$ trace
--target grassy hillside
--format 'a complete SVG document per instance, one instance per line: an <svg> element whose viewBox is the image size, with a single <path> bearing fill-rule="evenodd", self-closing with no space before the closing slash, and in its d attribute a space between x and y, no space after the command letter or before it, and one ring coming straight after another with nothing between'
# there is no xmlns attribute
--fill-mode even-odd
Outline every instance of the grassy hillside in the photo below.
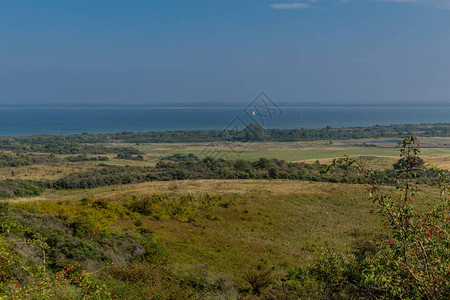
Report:
<svg viewBox="0 0 450 300"><path fill-rule="evenodd" d="M155 238L168 247L179 260L191 263L205 263L218 270L224 270L238 274L249 267L256 267L265 260L282 269L294 262L307 263L320 248L327 245L344 251L359 235L372 235L380 225L375 216L369 212L373 205L368 200L360 186L286 181L252 180L247 181L199 180L200 181L160 182L130 185L123 189L119 186L112 188L100 188L88 192L82 191L75 195L62 192L45 194L38 199L53 202L31 201L22 202L19 198L14 206L29 209L38 207L37 212L58 213L59 209L80 205L76 200L64 200L60 205L56 199L77 199L86 198L92 201L121 202L137 197L143 197L154 194L175 197L190 195L197 197L208 195L225 198L222 203L208 210L206 214L188 222L169 218L145 217L140 221L155 233ZM119 220L122 225L132 225L134 220L127 221ZM370 226L365 226L367 219L371 220Z"/></svg>
<svg viewBox="0 0 450 300"><path fill-rule="evenodd" d="M373 205L367 199L359 186L344 186L336 184L283 181L243 181L204 180L183 182L160 182L131 185L117 193L105 188L92 191L93 197L83 193L65 196L63 191L55 195L44 194L40 199L45 201L26 201L16 200L4 217L37 229L51 247L48 259L56 270L78 263L86 264L88 272L96 272L113 262L113 267L133 263L128 248L135 243L138 248L146 249L141 238L150 233L152 244L164 254L151 254L151 250L142 250L143 255L160 255L158 259L170 261L171 276L193 276L193 274L180 275L181 270L192 270L195 275L201 267L208 272L225 276L235 288L245 295L251 289L246 275L261 270L270 270L274 277L282 279L293 266L307 266L323 247L330 247L344 251L363 238L374 238L382 225L379 217L369 212ZM108 266L98 279L117 295L128 293L123 283L108 279L111 270ZM47 226L41 228L41 222ZM115 255L108 254L111 250Z"/></svg>
<svg viewBox="0 0 450 300"><path fill-rule="evenodd" d="M115 153L71 155L6 154L0 173L4 191L11 192L12 199L0 205L0 294L17 299L236 299L264 299L329 298L337 292L346 300L371 287L353 278L368 271L367 262L380 262L379 258L370 256L381 251L384 241L391 241L392 228L370 198L364 185L279 179L245 179L235 180L211 179L158 181L103 186L86 189L53 189L48 184L63 178L79 178L108 168L108 176L123 175L123 171L144 171L160 164L163 169L192 157L194 165L198 160L193 156L171 155L195 153L202 157L205 144L143 144L136 146L145 160L128 159L118 158L122 144L117 142L113 146ZM343 154L361 158L366 164L379 170L389 168L398 158L398 148L388 140L371 140L360 146L361 139L336 142L318 141L306 143L264 143L238 144L246 150L238 156L250 161L229 161L211 165L209 170L233 172L236 166L249 173L251 164L257 164L257 157L275 157L293 161L307 161L312 165L301 165L321 176L350 176L351 170L345 166L328 174L321 174L325 166L314 163L317 158L326 163ZM427 162L434 161L444 165L449 163L447 138L424 139L423 159ZM436 186L426 186L419 180L418 198L413 202L419 214L430 209L430 201L440 196ZM383 186L380 191L389 195L401 195L402 186L396 189L392 186ZM265 162L279 164L281 172L289 163L274 160ZM215 147L213 154L223 154L226 146ZM353 292L346 289L348 282L360 286ZM441 254L442 266L448 266L447 254ZM323 282L324 277L335 285L329 286ZM167 163L159 164L161 157ZM440 269L443 275L450 271Z"/></svg>

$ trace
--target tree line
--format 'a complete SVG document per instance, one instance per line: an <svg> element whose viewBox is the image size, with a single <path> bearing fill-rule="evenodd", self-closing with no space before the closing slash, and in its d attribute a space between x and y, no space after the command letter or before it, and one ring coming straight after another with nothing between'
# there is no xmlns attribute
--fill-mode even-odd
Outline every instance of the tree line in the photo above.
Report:
<svg viewBox="0 0 450 300"><path fill-rule="evenodd" d="M413 124L360 127L336 128L329 126L318 129L305 128L289 129L264 129L260 124L250 124L242 130L191 130L148 132L125 132L102 134L90 134L86 133L69 135L40 135L20 137L0 137L0 149L24 152L43 152L59 154L74 154L85 153L94 154L117 153L140 154L138 150L131 147L125 150L121 147L108 147L92 144L114 143L118 142L131 143L173 143L196 142L213 142L217 141L232 142L237 141L243 142L256 141L287 142L321 140L338 140L372 138L399 138L412 135L428 137L450 136L450 124L444 123L438 124L427 124L411 125Z"/></svg>
<svg viewBox="0 0 450 300"><path fill-rule="evenodd" d="M19 138L9 139L0 139L0 150L5 150L23 153L31 152L40 153L63 154L94 154L94 155L111 153L122 154L130 154L138 155L142 152L132 147L112 147L99 144L87 144L75 141L65 140L65 136L56 136L55 140L50 137L47 141L44 136L38 143L37 141Z"/></svg>

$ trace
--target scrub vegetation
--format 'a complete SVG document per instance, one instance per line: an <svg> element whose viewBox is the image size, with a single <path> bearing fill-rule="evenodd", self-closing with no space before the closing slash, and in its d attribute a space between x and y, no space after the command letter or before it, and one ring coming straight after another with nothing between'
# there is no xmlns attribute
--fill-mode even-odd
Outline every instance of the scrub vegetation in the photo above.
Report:
<svg viewBox="0 0 450 300"><path fill-rule="evenodd" d="M145 137L149 141L151 134L82 135L61 137L26 137L2 141L0 195L4 199L0 206L0 295L5 298L20 299L442 299L450 297L449 269L449 171L427 165L431 155L420 156L418 140L411 135L398 145L362 144L356 140L328 143L328 147L342 147L342 143L366 149L397 151L401 157L387 159L375 155L360 157L351 154L324 162L315 161L297 162L278 158L232 159L176 151L176 147L162 155L156 155L152 146L123 144ZM444 134L446 125L420 125L407 130L431 128L435 135ZM367 133L395 131L404 127L370 127ZM443 149L446 138L432 140L424 138L425 144L436 143ZM43 150L49 142L56 142L55 147ZM121 136L119 143L109 144L113 138ZM277 131L263 131L271 135ZM55 173L48 177L48 169Z"/></svg>

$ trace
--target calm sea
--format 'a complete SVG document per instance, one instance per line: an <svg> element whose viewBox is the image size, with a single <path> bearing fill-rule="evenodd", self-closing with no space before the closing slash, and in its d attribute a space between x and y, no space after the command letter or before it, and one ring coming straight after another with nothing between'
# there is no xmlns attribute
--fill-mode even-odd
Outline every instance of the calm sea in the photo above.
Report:
<svg viewBox="0 0 450 300"><path fill-rule="evenodd" d="M255 111L249 110L245 112L243 108L59 108L26 109L0 108L0 136L16 136L42 134L69 134L86 132L91 133L108 133L126 131L142 132L151 131L210 129L241 129L245 124L254 123L261 123L267 128L322 128L326 126L339 127L399 124L409 124L450 122L450 107L372 107L368 108L358 107L317 107L297 108L281 108L281 111Z"/></svg>

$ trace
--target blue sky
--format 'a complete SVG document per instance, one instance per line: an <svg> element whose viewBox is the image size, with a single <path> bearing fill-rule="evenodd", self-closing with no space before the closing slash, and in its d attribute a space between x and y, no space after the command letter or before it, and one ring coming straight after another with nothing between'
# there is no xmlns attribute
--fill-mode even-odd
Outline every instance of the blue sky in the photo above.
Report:
<svg viewBox="0 0 450 300"><path fill-rule="evenodd" d="M122 104L133 103L248 102L262 89L279 102L376 102L399 101L450 101L450 0L307 0L301 1L235 0L176 0L164 1L138 0L40 1L0 0L0 103L99 103Z"/></svg>

